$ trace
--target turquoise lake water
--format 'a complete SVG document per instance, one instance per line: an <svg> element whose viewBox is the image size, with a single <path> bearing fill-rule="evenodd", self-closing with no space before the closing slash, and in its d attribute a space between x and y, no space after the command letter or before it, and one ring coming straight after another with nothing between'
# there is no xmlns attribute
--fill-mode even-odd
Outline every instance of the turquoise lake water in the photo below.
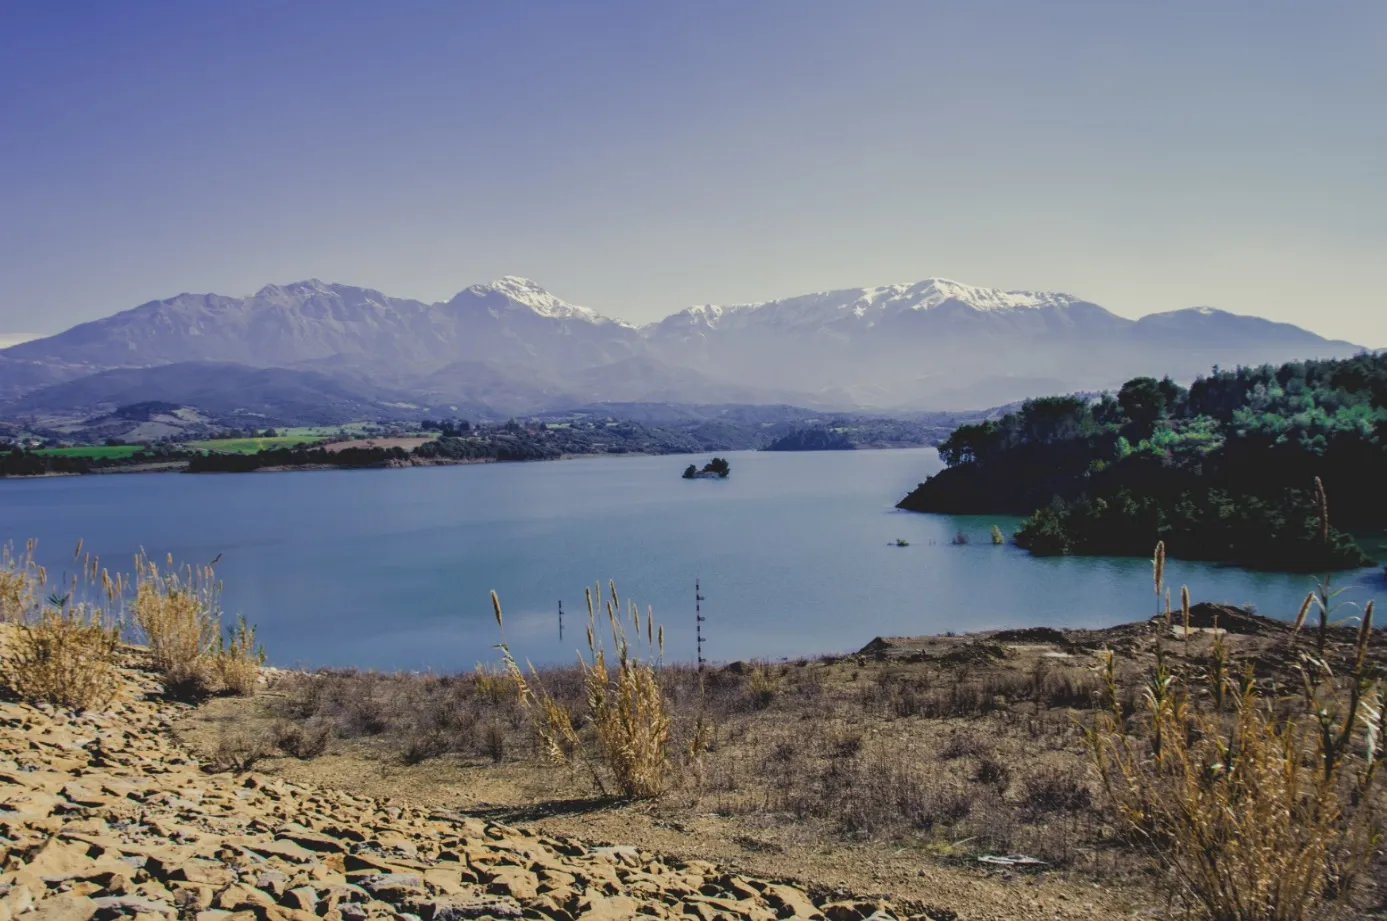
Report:
<svg viewBox="0 0 1387 921"><path fill-rule="evenodd" d="M725 481L679 479L692 457L608 457L555 462L380 470L204 475L155 474L0 480L0 542L38 537L41 557L55 573L68 566L78 536L109 565L125 567L138 548L200 563L221 555L226 610L255 622L275 664L459 670L493 658L497 636L487 593L498 590L505 609L509 642L523 661L571 660L583 638L583 587L613 577L624 596L652 607L667 631L667 657L694 657L694 581L702 579L708 658L722 661L854 650L874 637L1027 625L1098 626L1136 619L1155 611L1148 560L1104 558L1035 559L1012 546L992 547L988 535L994 522L1010 532L1017 519L926 515L896 511L893 503L941 465L933 449L889 451L729 454L733 475ZM1291 617L1311 583L1309 577L1171 561L1167 581L1189 584L1194 598L1254 605L1262 613ZM1381 568L1337 576L1348 601L1387 596ZM557 604L567 611L565 639L558 639ZM972 539L965 547L950 543L960 529Z"/></svg>

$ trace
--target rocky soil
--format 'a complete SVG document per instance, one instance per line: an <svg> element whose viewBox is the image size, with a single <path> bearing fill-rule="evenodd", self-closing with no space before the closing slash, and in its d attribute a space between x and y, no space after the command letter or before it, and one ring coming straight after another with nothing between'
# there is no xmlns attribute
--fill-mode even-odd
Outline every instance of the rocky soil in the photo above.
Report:
<svg viewBox="0 0 1387 921"><path fill-rule="evenodd" d="M352 794L340 788L296 783L254 772L212 774L175 741L171 726L187 707L161 699L157 682L140 668L129 668L122 699L105 713L76 715L13 701L0 703L0 921L105 921L122 916L148 921L177 918L192 921L361 921L380 918L439 921L469 918L620 919L637 917L711 919L827 918L832 920L949 918L949 913L811 891L799 885L737 875L710 862L669 858L628 846L604 846Z"/></svg>

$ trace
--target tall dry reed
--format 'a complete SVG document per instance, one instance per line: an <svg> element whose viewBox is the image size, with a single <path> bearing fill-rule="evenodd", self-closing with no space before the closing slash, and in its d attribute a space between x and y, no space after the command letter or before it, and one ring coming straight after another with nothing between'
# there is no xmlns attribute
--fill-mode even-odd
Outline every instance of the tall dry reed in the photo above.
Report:
<svg viewBox="0 0 1387 921"><path fill-rule="evenodd" d="M241 694L252 693L265 653L256 642L254 629L241 618L227 636L222 635L221 585L212 566L177 566L170 554L161 565L141 550L135 561L134 593L131 608L135 624L170 692L177 694L196 694L223 691Z"/></svg>
<svg viewBox="0 0 1387 921"><path fill-rule="evenodd" d="M83 556L80 541L74 554L74 562L80 564L80 573L72 574L44 598L48 573L34 562L34 542L30 540L22 557L5 548L0 566L0 615L15 628L6 642L3 682L20 697L82 711L102 707L113 699L119 688L118 656L120 645L120 624L108 612L116 605L120 587L90 554Z"/></svg>
<svg viewBox="0 0 1387 921"><path fill-rule="evenodd" d="M47 572L36 563L34 556L36 542L32 539L26 543L23 554L17 553L12 543L0 547L0 623L20 623L32 610L47 581Z"/></svg>
<svg viewBox="0 0 1387 921"><path fill-rule="evenodd" d="M600 584L586 591L588 657L579 656L584 694L583 733L575 727L575 715L548 693L532 666L527 677L514 658L504 638L504 624L500 600L494 591L491 595L495 617L503 638L499 647L506 667L514 682L521 702L534 717L542 744L551 762L588 772L599 793L646 799L664 792L671 767L672 708L660 686L657 672L663 653L663 628L657 626L651 611L643 615L633 602L624 614L614 582L609 583L606 597ZM609 652L598 611L604 612L612 646Z"/></svg>
<svg viewBox="0 0 1387 921"><path fill-rule="evenodd" d="M1345 674L1336 675L1325 659L1328 631L1322 629L1314 652L1299 653L1299 690L1257 680L1252 663L1239 661L1218 628L1202 675L1184 675L1170 667L1158 644L1156 663L1143 691L1141 709L1130 722L1123 714L1113 653L1105 652L1102 667L1107 703L1086 735L1091 758L1123 827L1155 857L1180 893L1210 921L1308 921L1347 912L1354 882L1382 838L1377 771L1387 700L1381 669L1369 661L1372 604L1363 613ZM1158 547L1155 566L1158 592L1165 562ZM1310 606L1302 605L1296 630Z"/></svg>

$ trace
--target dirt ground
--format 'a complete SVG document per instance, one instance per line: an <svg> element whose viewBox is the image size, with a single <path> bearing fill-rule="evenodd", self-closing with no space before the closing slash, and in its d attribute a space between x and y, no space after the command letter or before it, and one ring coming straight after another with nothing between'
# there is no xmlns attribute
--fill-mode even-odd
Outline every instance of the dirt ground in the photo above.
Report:
<svg viewBox="0 0 1387 921"><path fill-rule="evenodd" d="M701 697L717 728L710 751L682 766L664 797L638 804L599 797L588 779L545 763L528 726L512 705L476 696L482 679L335 673L313 680L285 674L255 699L217 699L194 709L178 728L185 742L209 758L286 736L292 741L260 748L256 768L294 780L339 786L358 794L393 797L431 810L489 818L542 831L727 863L742 872L921 905L934 917L975 919L1165 917L1173 911L1146 859L1115 838L1082 739L1098 695L1097 650L1112 649L1122 664L1126 693L1136 695L1160 627L1143 622L1103 631L1025 630L963 636L876 639L855 655L784 663L735 663L709 670ZM1224 634L1242 654L1270 663L1286 628L1258 620ZM1164 639L1173 660L1194 663L1208 652L1213 633L1198 624L1189 639ZM668 678L679 724L688 719L691 672ZM1007 866L979 858L1029 855L1042 863ZM305 726L324 732L319 747L296 742ZM562 692L565 674L545 675Z"/></svg>

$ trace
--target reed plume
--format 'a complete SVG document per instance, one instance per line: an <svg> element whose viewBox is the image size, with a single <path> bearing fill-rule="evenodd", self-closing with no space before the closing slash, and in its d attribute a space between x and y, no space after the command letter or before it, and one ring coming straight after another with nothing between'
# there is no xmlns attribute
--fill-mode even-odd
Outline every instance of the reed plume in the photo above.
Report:
<svg viewBox="0 0 1387 921"><path fill-rule="evenodd" d="M1302 698L1299 705L1281 689L1257 679L1252 663L1240 661L1215 620L1204 694L1194 678L1171 671L1158 643L1154 671L1147 683L1136 720L1128 720L1119 702L1113 652L1105 650L1099 664L1107 707L1099 711L1084 738L1110 803L1127 834L1143 845L1165 871L1173 886L1210 921L1296 921L1334 917L1349 910L1348 894L1382 839L1376 766L1387 729L1387 688L1369 655L1374 610L1370 602L1362 612L1347 673L1336 677L1323 656L1301 656ZM1300 629L1312 604L1319 602L1324 624L1333 594L1323 585L1302 603L1294 627ZM1163 575L1163 548L1158 546L1153 568L1158 589ZM1188 590L1181 591L1181 608L1188 624Z"/></svg>
<svg viewBox="0 0 1387 921"><path fill-rule="evenodd" d="M106 706L116 695L119 685L118 661L121 639L118 621L110 612L116 598L105 588L109 578L94 555L83 555L79 540L73 556L80 569L61 581L59 589L42 595L48 584L48 572L35 561L36 541L29 540L22 555L14 552L12 544L0 548L0 621L15 625L0 681L21 697L75 710L86 710Z"/></svg>
<svg viewBox="0 0 1387 921"><path fill-rule="evenodd" d="M263 648L256 642L255 629L241 618L227 636L222 635L221 585L211 565L178 567L169 553L162 567L142 550L136 556L131 607L135 624L149 650L155 668L163 676L167 690L178 695L195 695L225 691L240 694L252 693L265 656Z"/></svg>
<svg viewBox="0 0 1387 921"><path fill-rule="evenodd" d="M520 701L533 716L542 746L551 762L574 769L586 769L600 793L612 791L630 798L650 798L664 791L669 770L672 709L659 683L657 668L663 653L664 628L655 624L652 608L647 614L643 632L640 608L633 602L628 607L632 632L629 637L615 583L610 581L605 598L600 583L585 590L588 653L578 657L583 684L584 723L592 728L590 738L575 729L575 716L544 688L534 667L522 671L503 636L497 648L502 652L504 665L519 690ZM597 611L604 611L612 637L612 649L598 639ZM503 624L499 597L491 593L499 629ZM644 657L633 646L631 637L645 644Z"/></svg>

